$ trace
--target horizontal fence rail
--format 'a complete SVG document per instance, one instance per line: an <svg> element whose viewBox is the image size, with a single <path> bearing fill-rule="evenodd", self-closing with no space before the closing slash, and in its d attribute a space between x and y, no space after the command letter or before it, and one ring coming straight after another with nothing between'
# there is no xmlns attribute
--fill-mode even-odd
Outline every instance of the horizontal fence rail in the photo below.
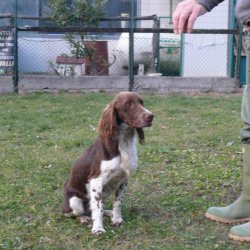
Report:
<svg viewBox="0 0 250 250"><path fill-rule="evenodd" d="M55 32L85 32L110 33L120 33L124 32L127 33L131 32L131 28L91 28L71 27L19 27L18 30L23 31L30 31L47 32L49 33L54 31ZM212 29L195 29L191 32L194 34L238 34L239 32L238 30L228 29L218 29L220 30ZM136 33L173 33L173 29L165 29L161 28L157 29L153 28L133 28L133 32Z"/></svg>
<svg viewBox="0 0 250 250"><path fill-rule="evenodd" d="M110 32L111 33L131 32L131 28L86 28L70 26L68 27L45 27L27 26L22 27L18 27L18 30L23 31L27 31L50 32L89 32L106 33ZM239 29L193 29L192 33L195 34L239 34ZM173 33L173 28L138 28L134 27L132 32L139 33ZM19 19L27 20L48 21L52 21L52 19L48 17L43 17L25 16L21 15L16 18ZM132 18L128 17L118 16L119 17L114 17L100 18L99 21L126 21L130 22ZM133 20L136 21L150 20L157 21L158 18L155 14L150 16L134 17ZM13 19L16 17L11 14L0 14L0 19L4 19L6 18ZM81 21L81 19L77 19L74 21ZM6 27L15 27L11 25Z"/></svg>

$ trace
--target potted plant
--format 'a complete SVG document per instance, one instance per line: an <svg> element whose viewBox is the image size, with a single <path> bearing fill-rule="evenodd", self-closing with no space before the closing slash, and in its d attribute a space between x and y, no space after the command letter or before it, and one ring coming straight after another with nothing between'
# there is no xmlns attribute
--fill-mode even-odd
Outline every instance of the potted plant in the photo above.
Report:
<svg viewBox="0 0 250 250"><path fill-rule="evenodd" d="M104 9L105 9L106 0L98 0L94 1L90 0L76 0L71 2L73 3L69 5L67 0L49 0L49 6L51 10L51 17L54 22L58 25L66 27L71 27L76 26L97 28L100 23L100 18L104 17L105 13ZM85 66L85 74L90 75L108 75L108 60L107 41L100 41L94 40L85 32L69 32L71 33L66 33L65 38L70 48L71 52L71 56L77 58L84 58Z"/></svg>

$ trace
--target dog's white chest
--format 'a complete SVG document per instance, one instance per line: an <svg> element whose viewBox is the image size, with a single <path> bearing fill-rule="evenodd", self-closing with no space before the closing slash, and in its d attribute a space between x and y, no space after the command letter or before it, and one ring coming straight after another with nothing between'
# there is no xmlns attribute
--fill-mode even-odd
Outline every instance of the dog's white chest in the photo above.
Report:
<svg viewBox="0 0 250 250"><path fill-rule="evenodd" d="M137 166L137 159L138 161L137 155L136 142L134 137L129 141L128 142L124 141L120 142L119 147L121 158L120 168L124 170L127 174L129 176L136 170Z"/></svg>
<svg viewBox="0 0 250 250"><path fill-rule="evenodd" d="M102 184L102 198L105 199L111 194L116 191L119 187L127 178L127 173L121 167L121 158L122 157L118 156L108 161L102 161L101 166L101 173L98 179L100 179Z"/></svg>
<svg viewBox="0 0 250 250"><path fill-rule="evenodd" d="M116 191L122 183L127 180L132 173L136 170L137 164L137 155L136 148L134 143L129 143L131 144L120 144L119 148L120 150L120 155L108 161L103 161L101 164L101 174L100 178L102 179L103 189L103 198L107 198L110 194Z"/></svg>

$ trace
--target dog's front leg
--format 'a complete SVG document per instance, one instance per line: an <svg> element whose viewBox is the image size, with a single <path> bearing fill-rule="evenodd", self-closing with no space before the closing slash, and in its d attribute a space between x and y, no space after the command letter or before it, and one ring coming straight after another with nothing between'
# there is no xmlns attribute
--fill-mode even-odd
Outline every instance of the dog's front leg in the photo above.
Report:
<svg viewBox="0 0 250 250"><path fill-rule="evenodd" d="M118 226L123 223L123 220L121 214L121 210L122 202L124 198L125 191L127 186L127 180L121 184L116 192L115 196L115 200L113 204L113 208L111 217L112 223L113 225Z"/></svg>
<svg viewBox="0 0 250 250"><path fill-rule="evenodd" d="M100 178L95 178L97 179L92 179L90 182L90 191L89 189L90 195L90 203L92 222L93 220L92 233L95 234L101 234L105 232L105 230L103 226L103 212L102 193L102 179Z"/></svg>

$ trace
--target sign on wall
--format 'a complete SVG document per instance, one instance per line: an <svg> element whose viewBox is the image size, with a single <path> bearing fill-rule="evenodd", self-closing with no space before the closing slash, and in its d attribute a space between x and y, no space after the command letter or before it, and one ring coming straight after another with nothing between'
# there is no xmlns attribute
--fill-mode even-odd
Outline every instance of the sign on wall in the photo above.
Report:
<svg viewBox="0 0 250 250"><path fill-rule="evenodd" d="M6 29L0 28L0 74L11 74L13 73L14 59L14 33L12 29Z"/></svg>

